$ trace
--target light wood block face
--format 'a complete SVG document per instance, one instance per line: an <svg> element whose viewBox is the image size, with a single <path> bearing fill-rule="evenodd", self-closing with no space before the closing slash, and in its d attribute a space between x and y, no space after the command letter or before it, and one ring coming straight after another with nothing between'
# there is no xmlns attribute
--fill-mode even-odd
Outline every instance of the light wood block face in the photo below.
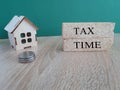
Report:
<svg viewBox="0 0 120 90"><path fill-rule="evenodd" d="M113 42L113 38L84 38L80 39L66 39L64 40L63 49L65 51L98 51L107 50L112 46Z"/></svg>
<svg viewBox="0 0 120 90"><path fill-rule="evenodd" d="M91 22L89 23L63 23L62 25L62 29L63 39L67 39L72 38L70 39L75 38L92 38L96 37L95 38L101 37L105 37L109 38L107 37L112 37L114 36L114 32L113 32L115 24L116 23L108 22Z"/></svg>
<svg viewBox="0 0 120 90"><path fill-rule="evenodd" d="M62 33L64 42L63 46L63 50L66 51L98 51L107 50L112 46L114 37L114 33L113 30L114 32L115 23L109 22L82 22L84 23L80 22L82 23L63 23L62 28Z"/></svg>

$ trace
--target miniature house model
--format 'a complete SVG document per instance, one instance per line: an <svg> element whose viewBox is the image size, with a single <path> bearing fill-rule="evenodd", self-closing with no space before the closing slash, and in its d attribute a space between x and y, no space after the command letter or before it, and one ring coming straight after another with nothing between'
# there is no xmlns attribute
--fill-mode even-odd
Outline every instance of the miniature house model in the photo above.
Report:
<svg viewBox="0 0 120 90"><path fill-rule="evenodd" d="M8 35L11 45L11 47L17 49L15 50L25 49L31 47L37 46L37 42L36 31L38 29L35 25L34 26L32 22L28 20L25 16L14 16L12 19L5 28L5 29L8 33Z"/></svg>

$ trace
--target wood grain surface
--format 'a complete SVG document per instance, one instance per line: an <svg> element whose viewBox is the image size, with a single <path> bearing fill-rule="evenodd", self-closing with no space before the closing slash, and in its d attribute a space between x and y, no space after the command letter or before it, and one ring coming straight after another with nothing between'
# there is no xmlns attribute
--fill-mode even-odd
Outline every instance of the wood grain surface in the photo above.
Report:
<svg viewBox="0 0 120 90"><path fill-rule="evenodd" d="M27 50L31 50L35 52L36 54L36 59L34 62L30 63L23 64L18 62L18 54L24 51L24 50L19 51L15 51L15 50L10 48L8 40L0 40L0 90L120 90L120 34L116 34L115 37L115 41L113 46L109 51L95 52L63 52L62 47L63 42L62 37L58 36L52 37L42 37L38 38L38 48L27 49Z"/></svg>

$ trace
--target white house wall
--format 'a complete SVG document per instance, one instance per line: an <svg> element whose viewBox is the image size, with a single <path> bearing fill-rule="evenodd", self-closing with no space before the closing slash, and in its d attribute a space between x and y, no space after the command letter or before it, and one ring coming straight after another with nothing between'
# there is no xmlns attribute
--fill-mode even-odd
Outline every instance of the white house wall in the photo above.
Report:
<svg viewBox="0 0 120 90"><path fill-rule="evenodd" d="M35 40L36 36L35 38L36 32L35 28L32 27L29 23L24 20L22 22L17 28L14 32L14 38L15 36L17 41L16 50L23 49L25 48L23 47L33 46L37 46L37 41ZM23 44L21 43L21 39L26 39L30 37L21 38L20 34L23 33L25 33L26 37L27 35L26 36L27 32L31 32L32 43L31 41L31 43L27 43L27 40L25 44Z"/></svg>
<svg viewBox="0 0 120 90"><path fill-rule="evenodd" d="M13 46L15 49L15 43L13 34L9 33L8 34L9 39L11 46Z"/></svg>

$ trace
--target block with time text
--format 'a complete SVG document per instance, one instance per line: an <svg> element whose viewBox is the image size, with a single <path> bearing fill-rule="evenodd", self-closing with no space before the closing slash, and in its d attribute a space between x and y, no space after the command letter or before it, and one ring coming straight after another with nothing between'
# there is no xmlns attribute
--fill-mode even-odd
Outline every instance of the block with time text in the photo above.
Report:
<svg viewBox="0 0 120 90"><path fill-rule="evenodd" d="M63 47L64 51L101 51L110 49L113 43L113 38L86 38L82 39L68 39L64 40L64 42Z"/></svg>

